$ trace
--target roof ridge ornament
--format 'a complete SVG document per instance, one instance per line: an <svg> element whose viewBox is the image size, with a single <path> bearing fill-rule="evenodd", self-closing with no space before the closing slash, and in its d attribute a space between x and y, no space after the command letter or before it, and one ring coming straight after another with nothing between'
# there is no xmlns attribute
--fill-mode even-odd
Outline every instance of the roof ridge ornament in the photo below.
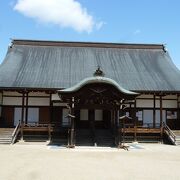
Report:
<svg viewBox="0 0 180 180"><path fill-rule="evenodd" d="M95 76L99 76L104 77L105 75L106 74L102 71L100 66L98 64L98 66L96 70L93 75Z"/></svg>

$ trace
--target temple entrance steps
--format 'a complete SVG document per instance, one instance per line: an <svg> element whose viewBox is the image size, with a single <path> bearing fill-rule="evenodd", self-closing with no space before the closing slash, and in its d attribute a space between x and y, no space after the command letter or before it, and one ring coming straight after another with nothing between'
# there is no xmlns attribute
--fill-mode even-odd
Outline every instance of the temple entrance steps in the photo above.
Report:
<svg viewBox="0 0 180 180"><path fill-rule="evenodd" d="M95 132L95 144L96 146L105 147L113 147L115 146L115 142L114 137L110 129L96 129Z"/></svg>
<svg viewBox="0 0 180 180"><path fill-rule="evenodd" d="M11 144L12 140L12 136L14 129L15 128L0 128L0 144Z"/></svg>
<svg viewBox="0 0 180 180"><path fill-rule="evenodd" d="M78 146L90 146L107 147L111 147L115 146L114 142L114 138L111 131L108 129L95 129L93 134L93 131L89 129L77 129L76 132L76 140L75 145Z"/></svg>
<svg viewBox="0 0 180 180"><path fill-rule="evenodd" d="M75 145L78 146L92 146L94 145L93 140L93 135L91 130L89 129L77 129L76 132L76 138Z"/></svg>
<svg viewBox="0 0 180 180"><path fill-rule="evenodd" d="M64 130L60 128L56 128L51 134L51 139L49 143L49 145L54 145L63 146L67 146L68 142L68 131L69 130L65 129Z"/></svg>
<svg viewBox="0 0 180 180"><path fill-rule="evenodd" d="M164 123L163 125L164 129L164 139L165 143L176 145L179 145L180 147L180 130L171 130L168 125Z"/></svg>
<svg viewBox="0 0 180 180"><path fill-rule="evenodd" d="M172 131L175 135L175 145L176 145L180 146L180 130L172 130Z"/></svg>

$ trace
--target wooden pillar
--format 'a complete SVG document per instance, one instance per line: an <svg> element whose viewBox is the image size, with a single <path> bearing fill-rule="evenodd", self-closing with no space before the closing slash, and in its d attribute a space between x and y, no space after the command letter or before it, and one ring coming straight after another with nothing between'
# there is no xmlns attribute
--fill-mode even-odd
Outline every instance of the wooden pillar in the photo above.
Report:
<svg viewBox="0 0 180 180"><path fill-rule="evenodd" d="M0 104L1 102L0 108L1 106L1 110L0 119L2 117L3 107L3 90L2 92L2 96L1 94L2 98L1 101ZM1 120L0 125L2 125L3 125L3 122ZM1 123L2 123L2 124L1 124Z"/></svg>
<svg viewBox="0 0 180 180"><path fill-rule="evenodd" d="M122 142L122 127L121 122L119 122L120 113L118 109L116 112L117 112L116 115L116 128L118 135L117 133L118 144L118 148L121 146Z"/></svg>
<svg viewBox="0 0 180 180"><path fill-rule="evenodd" d="M136 116L136 99L135 97L134 105L134 109L133 118L135 122L134 131L134 141L137 141L137 126L138 124Z"/></svg>
<svg viewBox="0 0 180 180"><path fill-rule="evenodd" d="M117 127L119 127L119 119L120 115L119 112L119 108L117 111Z"/></svg>
<svg viewBox="0 0 180 180"><path fill-rule="evenodd" d="M48 124L48 138L50 142L51 140L51 124Z"/></svg>
<svg viewBox="0 0 180 180"><path fill-rule="evenodd" d="M115 126L117 129L117 124L116 117L117 113L116 115L116 110L114 108L113 113L114 111L113 115L115 115L113 117Z"/></svg>
<svg viewBox="0 0 180 180"><path fill-rule="evenodd" d="M111 111L111 121L112 127L115 131L115 125L114 118L112 117L114 117L113 113L114 115L114 111L112 109Z"/></svg>
<svg viewBox="0 0 180 180"><path fill-rule="evenodd" d="M25 94L23 91L23 93L22 96L23 94L22 99L22 105L21 118L21 138L23 141L23 134L24 120L24 112L25 98Z"/></svg>
<svg viewBox="0 0 180 180"><path fill-rule="evenodd" d="M113 119L115 132L117 135L116 135L118 140L118 144L119 144L119 131L117 119L117 112L114 108L113 110ZM117 133L118 133L118 134L117 134Z"/></svg>
<svg viewBox="0 0 180 180"><path fill-rule="evenodd" d="M2 101L1 103L3 106L4 102L3 104L4 98L4 94L3 96L4 92L2 90ZM2 112L1 111L1 113L2 113Z"/></svg>
<svg viewBox="0 0 180 180"><path fill-rule="evenodd" d="M26 96L26 105L25 118L25 122L27 125L28 119L28 95L29 93L27 91Z"/></svg>
<svg viewBox="0 0 180 180"><path fill-rule="evenodd" d="M118 118L119 123L118 130L118 146L119 148L122 144L122 139L123 141L122 136L122 132L123 134L122 128L124 131L123 126L123 124L120 120L119 118L120 116Z"/></svg>
<svg viewBox="0 0 180 180"><path fill-rule="evenodd" d="M74 119L75 118L71 117L71 126L70 141L70 148L74 148L75 146L75 130L74 127L75 129L75 124ZM71 113L72 116L74 116L74 97L72 97Z"/></svg>
<svg viewBox="0 0 180 180"><path fill-rule="evenodd" d="M162 111L163 113L162 104L162 95L160 95L160 126L161 128L163 124L163 120Z"/></svg>
<svg viewBox="0 0 180 180"><path fill-rule="evenodd" d="M24 121L24 113L25 99L25 93L23 91L22 101L22 105L21 118L21 123L25 122Z"/></svg>
<svg viewBox="0 0 180 180"><path fill-rule="evenodd" d="M163 113L162 104L162 95L160 95L160 122L161 136L161 142L163 139L163 120L162 111Z"/></svg>
<svg viewBox="0 0 180 180"><path fill-rule="evenodd" d="M88 116L89 122L89 126L91 133L92 138L93 140L94 146L97 146L97 142L95 134L95 110L93 109L89 109Z"/></svg>
<svg viewBox="0 0 180 180"><path fill-rule="evenodd" d="M49 116L50 120L50 123L52 123L53 119L53 108L52 97L52 93L50 93L49 106L50 104L50 118Z"/></svg>
<svg viewBox="0 0 180 180"><path fill-rule="evenodd" d="M156 124L156 96L154 94L153 99L153 128L155 128Z"/></svg>

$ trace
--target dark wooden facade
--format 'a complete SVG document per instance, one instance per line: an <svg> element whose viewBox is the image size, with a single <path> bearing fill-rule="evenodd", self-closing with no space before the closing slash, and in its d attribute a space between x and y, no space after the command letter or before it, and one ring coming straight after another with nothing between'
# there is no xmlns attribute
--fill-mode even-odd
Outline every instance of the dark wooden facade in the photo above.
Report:
<svg viewBox="0 0 180 180"><path fill-rule="evenodd" d="M177 112L177 117L174 119L166 119L167 125L172 129L180 129L179 116L179 108L162 108L163 103L162 102L163 100L170 101L175 101L175 98L165 98L165 93L162 97L157 93L156 98L143 98L139 96L132 98L131 95L128 102L128 96L125 96L114 93L115 96L112 95L115 89L110 86L102 85L102 87L98 86L98 92L95 93L94 91L90 90L92 87L96 89L98 85L94 85L87 86L79 90L79 92L64 94L61 96L61 100L52 100L50 96L39 96L33 97L38 99L49 98L49 106L33 106L28 104L26 99L30 98L28 96L28 92L26 96L21 95L22 101L22 105L2 105L1 108L2 109L1 116L1 127L14 127L14 122L15 108L22 108L21 117L23 117L25 123L32 123L27 121L28 113L28 108L38 108L39 116L37 124L51 124L51 126L57 125L60 128L73 129L73 134L76 129L82 128L91 129L91 128L98 129L114 129L119 127L118 123L119 123L118 117L128 113L130 117L133 117L132 120L127 120L123 122L127 126L121 133L129 134L133 134L134 140L138 140L138 133L148 134L152 133L154 134L161 133L162 123L162 111L165 111L165 116L167 117L169 112ZM146 125L143 121L137 119L136 112L146 110L153 110L153 117L151 123ZM74 121L74 125L72 128L72 120L71 118L69 126L63 127L63 109L67 109L67 105L66 107L65 104L69 104L72 110L68 113L72 113L75 117ZM136 107L137 100L142 100L153 101L153 108L145 107ZM80 118L81 109L88 109L88 120L82 121ZM95 110L102 110L102 121L95 121ZM38 128L34 129L31 125L31 131L42 131L40 130L47 131L49 127ZM156 124L156 113L157 109L160 113L160 124ZM101 92L102 88L109 88L106 93L102 95L98 93ZM155 99L159 101L159 107L156 107ZM69 147L74 147L74 141L73 139ZM64 103L64 105L58 106L57 103ZM10 96L5 95L3 97L5 98ZM127 106L123 110L122 106ZM177 100L177 104L179 104L178 97ZM28 127L24 130L29 130ZM13 98L18 96L11 96ZM74 99L72 102L72 98ZM74 136L71 137L75 138Z"/></svg>

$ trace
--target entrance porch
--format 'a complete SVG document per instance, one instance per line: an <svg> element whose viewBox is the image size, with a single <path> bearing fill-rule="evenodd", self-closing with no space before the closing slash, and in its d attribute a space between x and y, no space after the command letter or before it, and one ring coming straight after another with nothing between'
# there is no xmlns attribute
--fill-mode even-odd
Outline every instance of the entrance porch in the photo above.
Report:
<svg viewBox="0 0 180 180"><path fill-rule="evenodd" d="M126 109L130 110L128 116L131 116L131 124L137 127L138 123L136 116L136 110L135 99L138 94L124 89L117 84L114 80L100 76L100 75L85 79L73 87L66 89L58 91L60 99L64 102L67 102L68 104L69 113L67 117L70 123L70 127L68 139L68 147L75 147L77 141L79 145L80 139L85 139L89 141L91 138L92 145L98 146L102 141L98 143L99 139L105 140L104 139L111 139L111 145L119 146L122 141L122 124L126 122L121 123L119 117L126 114ZM86 133L82 133L82 128L86 128ZM77 113L80 108L81 110L80 114ZM109 138L107 134L109 134ZM82 137L85 136L85 138Z"/></svg>

